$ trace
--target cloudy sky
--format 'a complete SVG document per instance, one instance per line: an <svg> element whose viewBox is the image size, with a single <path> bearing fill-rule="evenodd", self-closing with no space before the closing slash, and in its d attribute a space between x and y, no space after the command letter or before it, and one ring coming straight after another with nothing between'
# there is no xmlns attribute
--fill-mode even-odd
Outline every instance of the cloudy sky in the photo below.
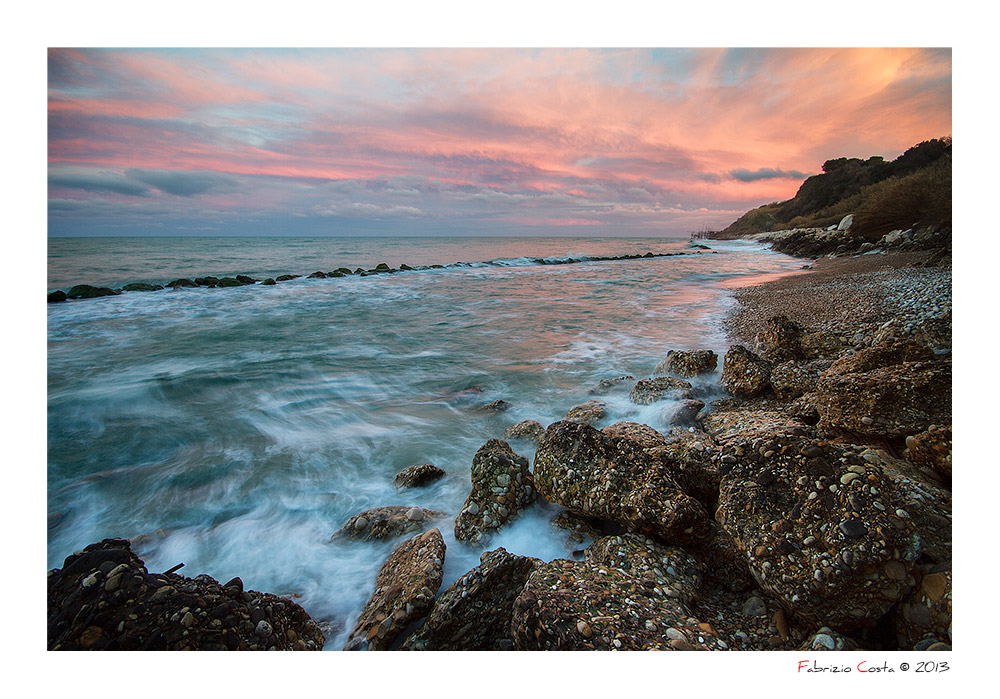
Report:
<svg viewBox="0 0 1000 699"><path fill-rule="evenodd" d="M677 235L726 226L751 207L792 197L805 177L818 173L826 158L880 155L890 160L917 142L952 134L952 58L950 49L326 49L59 49L48 51L48 194L50 235L430 235Z"/></svg>

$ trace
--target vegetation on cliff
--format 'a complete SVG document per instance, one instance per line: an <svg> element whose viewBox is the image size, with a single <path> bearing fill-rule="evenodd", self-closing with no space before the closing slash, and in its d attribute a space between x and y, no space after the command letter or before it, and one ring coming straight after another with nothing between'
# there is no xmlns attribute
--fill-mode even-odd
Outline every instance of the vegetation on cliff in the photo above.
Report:
<svg viewBox="0 0 1000 699"><path fill-rule="evenodd" d="M948 230L951 225L951 203L952 143L950 137L923 142L910 148L894 160L887 162L879 155L866 159L842 158L825 161L822 173L805 179L794 198L783 202L774 202L749 211L714 237L735 238L754 233L784 229L825 227L836 224L849 213L854 216L849 235L867 240L876 240L890 230L932 226Z"/></svg>

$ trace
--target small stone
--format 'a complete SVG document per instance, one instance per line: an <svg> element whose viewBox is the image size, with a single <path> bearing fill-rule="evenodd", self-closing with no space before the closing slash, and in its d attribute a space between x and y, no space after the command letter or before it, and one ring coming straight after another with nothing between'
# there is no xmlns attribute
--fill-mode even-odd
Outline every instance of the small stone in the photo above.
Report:
<svg viewBox="0 0 1000 699"><path fill-rule="evenodd" d="M362 531L368 526L368 522L367 518L363 517L359 517L359 518L355 520L354 527L356 531Z"/></svg>
<svg viewBox="0 0 1000 699"><path fill-rule="evenodd" d="M868 532L867 528L861 520L855 519L843 520L839 525L839 528L846 537L854 539L864 537Z"/></svg>
<svg viewBox="0 0 1000 699"><path fill-rule="evenodd" d="M406 518L408 521L417 522L422 521L424 517L423 511L418 507L413 507L408 510L406 514Z"/></svg>
<svg viewBox="0 0 1000 699"><path fill-rule="evenodd" d="M255 635L264 638L269 637L272 633L272 628L270 623L266 620L262 620L257 623L254 631Z"/></svg>
<svg viewBox="0 0 1000 699"><path fill-rule="evenodd" d="M836 646L834 639L830 636L826 634L820 633L815 636L813 640L813 647L822 647L828 650L835 650Z"/></svg>
<svg viewBox="0 0 1000 699"><path fill-rule="evenodd" d="M577 625L577 629L580 634L589 639L592 635L592 630L589 624L585 621L581 621Z"/></svg>

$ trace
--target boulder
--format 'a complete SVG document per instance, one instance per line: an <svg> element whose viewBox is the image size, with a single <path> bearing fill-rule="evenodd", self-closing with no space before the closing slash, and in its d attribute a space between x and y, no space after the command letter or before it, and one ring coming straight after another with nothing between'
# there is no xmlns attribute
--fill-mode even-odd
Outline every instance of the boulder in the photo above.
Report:
<svg viewBox="0 0 1000 699"><path fill-rule="evenodd" d="M816 405L820 418L820 429L840 431L876 438L902 438L927 430L930 425L951 423L951 396L952 384L951 361L947 360L908 362L857 373L835 373L837 362L818 380L816 392Z"/></svg>
<svg viewBox="0 0 1000 699"><path fill-rule="evenodd" d="M218 280L217 286L221 288L230 287L234 287L243 286L243 283L232 277L224 277Z"/></svg>
<svg viewBox="0 0 1000 699"><path fill-rule="evenodd" d="M921 566L917 572L918 582L916 589L894 608L890 615L890 619L900 650L916 649L919 644L940 643L951 645L952 619L952 573L950 563L933 566Z"/></svg>
<svg viewBox="0 0 1000 699"><path fill-rule="evenodd" d="M682 548L665 546L647 537L632 532L619 535L603 537L594 541L585 551L585 559L600 568L614 568L645 583L647 588L659 587L668 597L676 599L689 608L698 601L698 593L705 575L702 565L689 553Z"/></svg>
<svg viewBox="0 0 1000 699"><path fill-rule="evenodd" d="M332 541L346 538L362 540L383 540L425 530L433 521L443 518L446 513L410 506L386 506L367 510L349 519L332 537Z"/></svg>
<svg viewBox="0 0 1000 699"><path fill-rule="evenodd" d="M952 433L951 426L942 426L930 425L926 431L906 437L904 457L912 463L920 467L929 469L943 477L945 483L950 484L952 476Z"/></svg>
<svg viewBox="0 0 1000 699"><path fill-rule="evenodd" d="M724 357L724 366L720 382L723 388L730 394L740 398L747 399L757 397L766 391L770 385L771 362L762 358L740 345L733 345Z"/></svg>
<svg viewBox="0 0 1000 699"><path fill-rule="evenodd" d="M593 395L601 395L609 393L616 390L621 390L630 388L629 384L634 382L635 378L630 375L624 375L616 377L600 380L597 386L588 392Z"/></svg>
<svg viewBox="0 0 1000 699"><path fill-rule="evenodd" d="M460 541L476 544L487 542L494 533L534 501L536 494L527 459L518 455L502 440L491 439L477 451L473 459L471 471L472 489L455 521L455 537Z"/></svg>
<svg viewBox="0 0 1000 699"><path fill-rule="evenodd" d="M527 439L537 443L544 434L546 428L537 421L533 420L523 420L510 427L505 430L505 436L512 439Z"/></svg>
<svg viewBox="0 0 1000 699"><path fill-rule="evenodd" d="M543 497L581 515L614 521L628 529L656 537L668 543L698 543L708 537L708 516L701 504L682 490L661 461L648 453L634 440L606 434L584 423L561 421L550 425L536 451L533 474L536 486Z"/></svg>
<svg viewBox="0 0 1000 699"><path fill-rule="evenodd" d="M531 572L543 562L538 559L514 555L501 548L481 554L481 564L461 577L439 596L425 623L401 647L405 650L510 650L514 647L511 635L511 622L514 604Z"/></svg>
<svg viewBox="0 0 1000 699"><path fill-rule="evenodd" d="M607 403L601 400L593 399L572 407L563 419L582 422L591 424L604 418L607 414Z"/></svg>
<svg viewBox="0 0 1000 699"><path fill-rule="evenodd" d="M66 558L62 567L48 573L48 650L321 650L324 643L323 633L302 608L290 600L270 594L243 589L242 581L237 577L223 585L205 574L192 579L172 573L152 574L132 551L128 540L108 539L91 545Z"/></svg>
<svg viewBox="0 0 1000 699"><path fill-rule="evenodd" d="M718 357L715 352L708 350L678 351L670 350L665 358L654 368L654 374L688 378L715 371L718 363Z"/></svg>
<svg viewBox="0 0 1000 699"><path fill-rule="evenodd" d="M103 287L96 287L84 284L72 286L67 293L67 297L71 299L95 298L99 297L119 295L121 292L114 289Z"/></svg>
<svg viewBox="0 0 1000 699"><path fill-rule="evenodd" d="M396 548L379 570L375 583L374 593L362 611L355 627L345 645L345 650L386 650L409 625L427 615L434 603L434 599L443 579L443 568L446 546L439 529L432 529L408 540Z"/></svg>
<svg viewBox="0 0 1000 699"><path fill-rule="evenodd" d="M276 285L277 281L273 278L268 278L261 282L261 285L265 285L268 286L272 285Z"/></svg>
<svg viewBox="0 0 1000 699"><path fill-rule="evenodd" d="M910 573L923 548L913 520L896 512L892 505L897 489L893 481L860 457L861 447L840 446L799 437L760 437L740 445L724 445L722 459L731 470L723 475L716 518L748 558L749 570L762 589L777 599L785 609L807 624L826 624L845 633L873 624L906 595L913 584Z"/></svg>
<svg viewBox="0 0 1000 699"><path fill-rule="evenodd" d="M394 485L398 488L420 487L426 485L439 479L446 475L445 471L431 464L416 464L408 467L399 472L394 479Z"/></svg>
<svg viewBox="0 0 1000 699"><path fill-rule="evenodd" d="M295 275L285 274L287 275L282 275L275 278L277 282L289 281L300 277L302 275Z"/></svg>
<svg viewBox="0 0 1000 699"><path fill-rule="evenodd" d="M650 580L635 577L613 567L604 567L592 560L570 561L559 559L536 566L514 604L511 629L515 648L519 650L720 650L727 647L691 614L678 598L667 595L667 590L658 586L649 587Z"/></svg>
<svg viewBox="0 0 1000 699"><path fill-rule="evenodd" d="M673 377L656 377L642 379L637 382L629 394L629 401L641 405L649 405L665 398L686 399L692 397L690 392L692 385L687 381Z"/></svg>
<svg viewBox="0 0 1000 699"><path fill-rule="evenodd" d="M325 272L319 271L315 271L307 276L307 279L324 279L328 277Z"/></svg>
<svg viewBox="0 0 1000 699"><path fill-rule="evenodd" d="M788 436L800 436L809 432L808 425L787 413L770 410L739 409L709 413L703 420L704 430L719 444L737 443L741 444L757 437Z"/></svg>
<svg viewBox="0 0 1000 699"><path fill-rule="evenodd" d="M510 408L512 404L504 400L496 400L490 403L477 406L477 410L482 412L497 413L504 412Z"/></svg>
<svg viewBox="0 0 1000 699"><path fill-rule="evenodd" d="M733 592L743 592L756 587L756 582L750 574L746 556L722 526L713 521L711 525L711 537L705 544L691 549L691 553L701 565L707 579Z"/></svg>
<svg viewBox="0 0 1000 699"><path fill-rule="evenodd" d="M865 373L873 370L905 363L916 363L935 360L935 354L930 348L909 339L887 338L876 342L872 346L844 356L834 361L824 373L827 376L839 376L848 374Z"/></svg>
<svg viewBox="0 0 1000 699"><path fill-rule="evenodd" d="M123 286L121 290L131 292L135 291L142 292L148 292L160 290L164 288L162 285L156 285L138 282L136 283L131 283Z"/></svg>
<svg viewBox="0 0 1000 699"><path fill-rule="evenodd" d="M816 332L804 333L799 340L799 344L803 357L808 360L836 358L845 347L840 337L830 332L820 331Z"/></svg>
<svg viewBox="0 0 1000 699"><path fill-rule="evenodd" d="M198 286L217 286L219 283L219 278L212 276L207 276L205 277L201 277L195 278L194 282Z"/></svg>
<svg viewBox="0 0 1000 699"><path fill-rule="evenodd" d="M801 325L790 320L785 315L778 315L770 318L765 322L755 338L756 347L764 358L778 362L805 358L800 343L805 331Z"/></svg>
<svg viewBox="0 0 1000 699"><path fill-rule="evenodd" d="M237 275L236 278L237 281L244 285L250 285L255 284L258 280L253 278L246 275Z"/></svg>
<svg viewBox="0 0 1000 699"><path fill-rule="evenodd" d="M830 365L830 361L820 360L809 362L790 360L773 367L769 381L777 397L781 400L792 400L808 393L814 392L820 376Z"/></svg>
<svg viewBox="0 0 1000 699"><path fill-rule="evenodd" d="M66 301L68 297L66 293L61 290L57 290L52 292L47 295L47 302L50 303L61 302Z"/></svg>
<svg viewBox="0 0 1000 699"><path fill-rule="evenodd" d="M166 286L173 289L182 288L193 288L198 286L195 282L189 279L185 278L181 278L169 282Z"/></svg>
<svg viewBox="0 0 1000 699"><path fill-rule="evenodd" d="M676 406L672 406L664 411L663 418L664 423L674 426L696 426L699 413L705 408L705 403L697 399L688 399L679 402Z"/></svg>

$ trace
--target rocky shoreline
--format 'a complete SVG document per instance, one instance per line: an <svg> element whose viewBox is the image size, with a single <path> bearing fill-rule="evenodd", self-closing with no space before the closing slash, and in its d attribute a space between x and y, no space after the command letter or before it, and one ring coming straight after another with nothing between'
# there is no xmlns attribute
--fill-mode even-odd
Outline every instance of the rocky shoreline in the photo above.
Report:
<svg viewBox="0 0 1000 699"><path fill-rule="evenodd" d="M392 503L352 517L335 536L400 540L373 582L375 592L355 623L346 649L457 650L951 650L951 252L915 247L900 250L874 248L817 260L810 271L734 292L739 305L726 324L734 344L721 360L711 351L674 347L648 377L608 377L591 392L625 391L637 405L678 398L688 407L667 433L631 421L596 427L605 415L600 398L577 407L551 426L525 420L483 445L473 460L470 493L457 517ZM292 601L242 591L242 584L146 574L126 542L114 540L89 547L49 574L49 648L119 648L142 639L142 647L260 647L280 628L283 647L316 648L316 635ZM480 565L440 591L446 548L438 527L454 526L458 542L482 543L540 499L564 508L551 522L581 546L571 559L546 562L496 548L482 554ZM691 376L715 377L726 397L706 405L691 393ZM397 478L402 500L407 489L438 475L433 466L422 464ZM221 614L220 599L237 587L247 614ZM528 440L538 443L533 465L516 452ZM122 579L125 563L134 587L114 598ZM161 591L164 585L186 592L176 599ZM262 620L273 634L254 635ZM213 588L184 590L200 581Z"/></svg>

